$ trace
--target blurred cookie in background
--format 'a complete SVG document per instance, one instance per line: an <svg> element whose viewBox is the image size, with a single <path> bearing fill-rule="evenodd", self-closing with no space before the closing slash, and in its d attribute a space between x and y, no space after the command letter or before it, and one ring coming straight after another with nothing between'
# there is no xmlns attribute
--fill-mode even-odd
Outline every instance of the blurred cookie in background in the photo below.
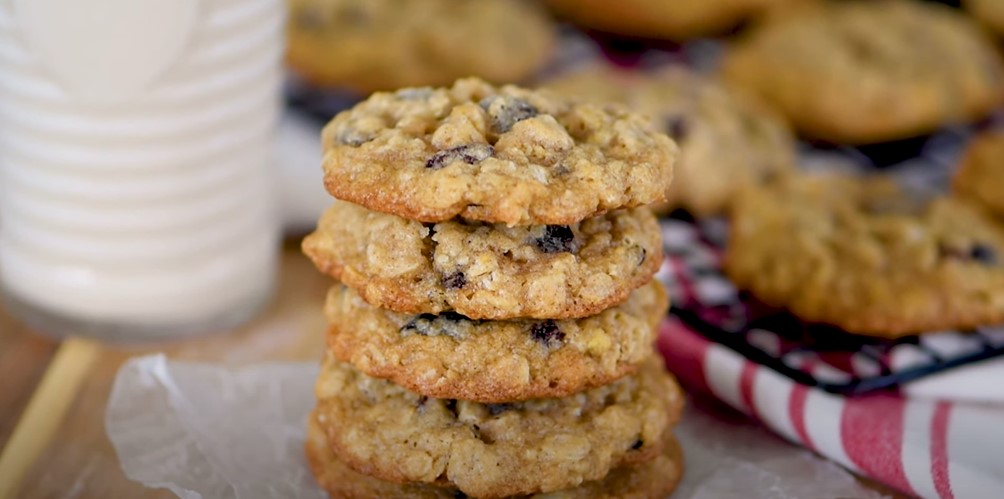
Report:
<svg viewBox="0 0 1004 499"><path fill-rule="evenodd" d="M970 328L1004 322L1004 238L999 227L975 207L952 197L928 197L903 189L887 178L828 174L790 176L767 187L743 190L732 209L732 225L724 261L725 272L734 283L768 306L786 309L805 321L833 325L852 333L892 339L925 331Z"/></svg>
<svg viewBox="0 0 1004 499"><path fill-rule="evenodd" d="M1002 101L1004 70L994 45L970 19L948 7L932 3L890 0L859 2L822 2L771 17L730 48L723 63L723 75L729 82L747 88L778 108L800 132L811 138L838 144L868 144L927 134L946 124L969 122L985 116Z"/></svg>
<svg viewBox="0 0 1004 499"><path fill-rule="evenodd" d="M742 22L769 9L801 1L794 0L625 0L616 2L608 0L545 0L547 4L560 16L584 27L597 30L626 36L680 41L707 35L717 34L733 28Z"/></svg>
<svg viewBox="0 0 1004 499"><path fill-rule="evenodd" d="M299 74L313 85L346 88L362 93L411 86L429 86L449 84L459 77L476 76L495 82L514 82L527 78L546 62L555 44L555 33L550 19L536 4L517 0L291 0L288 30L287 63Z"/></svg>
<svg viewBox="0 0 1004 499"><path fill-rule="evenodd" d="M963 7L975 17L979 22L992 30L999 35L1004 35L1004 3L1000 0L962 0Z"/></svg>
<svg viewBox="0 0 1004 499"><path fill-rule="evenodd" d="M667 193L667 203L656 208L662 212L682 207L697 216L710 216L724 211L741 186L765 181L790 170L795 162L795 141L787 125L770 110L738 92L729 90L715 80L680 66L671 66L652 71L621 70L607 66L596 65L564 75L545 83L546 88L567 95L590 100L625 103L635 110L654 116L664 129L681 147L680 161L674 172L674 179Z"/></svg>
<svg viewBox="0 0 1004 499"><path fill-rule="evenodd" d="M978 203L994 215L1004 219L1004 130L998 129L985 132L977 136L969 145L961 160L961 165L953 180L953 190L958 195Z"/></svg>

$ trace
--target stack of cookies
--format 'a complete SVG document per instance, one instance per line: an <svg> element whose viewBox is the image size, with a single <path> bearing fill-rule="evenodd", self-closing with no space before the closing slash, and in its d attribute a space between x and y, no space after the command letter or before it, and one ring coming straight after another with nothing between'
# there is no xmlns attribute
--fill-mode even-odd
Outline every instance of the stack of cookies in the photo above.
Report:
<svg viewBox="0 0 1004 499"><path fill-rule="evenodd" d="M318 404L310 422L307 454L319 483L335 497L502 497L557 493L556 497L665 497L680 478L683 459L670 431L681 411L682 394L653 349L654 329L668 307L666 294L652 277L662 262L660 229L646 204L662 199L671 178L677 146L648 120L621 107L575 103L553 95L465 79L446 89L414 88L376 95L336 117L323 131L325 183L337 200L303 246L318 268L342 281L329 291L325 311L330 324L327 353L316 386Z"/></svg>

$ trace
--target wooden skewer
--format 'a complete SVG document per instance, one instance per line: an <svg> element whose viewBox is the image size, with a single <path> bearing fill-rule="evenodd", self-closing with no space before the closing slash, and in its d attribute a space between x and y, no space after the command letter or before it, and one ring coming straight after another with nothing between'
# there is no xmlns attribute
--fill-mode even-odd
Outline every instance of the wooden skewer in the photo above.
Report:
<svg viewBox="0 0 1004 499"><path fill-rule="evenodd" d="M17 424L0 457L0 499L13 499L25 474L50 442L100 350L100 346L93 341L72 337L62 343Z"/></svg>

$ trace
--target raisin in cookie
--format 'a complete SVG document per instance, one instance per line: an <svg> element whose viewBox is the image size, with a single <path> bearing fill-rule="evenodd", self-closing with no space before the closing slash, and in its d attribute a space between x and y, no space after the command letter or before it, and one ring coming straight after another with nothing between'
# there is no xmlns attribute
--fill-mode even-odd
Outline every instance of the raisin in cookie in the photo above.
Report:
<svg viewBox="0 0 1004 499"><path fill-rule="evenodd" d="M350 110L341 113L323 130L325 184L331 195L375 210L425 222L438 222L456 217L511 225L570 224L613 209L634 207L661 200L670 181L677 146L647 119L618 106L579 104L542 92L535 92L512 86L496 88L476 79L464 79L445 89L413 88L391 93L378 93Z"/></svg>
<svg viewBox="0 0 1004 499"><path fill-rule="evenodd" d="M968 122L988 114L1001 101L1004 70L994 46L973 22L948 7L927 2L883 1L820 2L771 19L735 45L726 57L722 69L728 81L752 91L777 107L800 131L811 137L837 143L870 143L905 138L930 132L943 125L955 122Z"/></svg>
<svg viewBox="0 0 1004 499"><path fill-rule="evenodd" d="M953 180L953 189L960 196L977 203L996 216L1004 218L1004 130L997 130L984 133L976 137L968 147L962 160L961 166Z"/></svg>
<svg viewBox="0 0 1004 499"><path fill-rule="evenodd" d="M653 330L666 312L668 300L659 283L655 281L634 291L627 301L593 316L576 320L541 320L480 321L452 312L416 315L396 313L369 305L352 290L340 285L329 291L324 311L331 325L328 338L329 351L369 376L383 378L424 395L437 398L456 398L487 403L497 403L532 398L559 397L611 382L633 372L638 364L652 353Z"/></svg>
<svg viewBox="0 0 1004 499"><path fill-rule="evenodd" d="M555 41L554 31L545 13L531 2L511 0L291 0L287 35L287 60L291 68L315 85L347 87L364 93L410 86L451 84L456 78L477 75L491 81L506 82L519 81L529 76L547 60Z"/></svg>
<svg viewBox="0 0 1004 499"><path fill-rule="evenodd" d="M650 281L662 261L661 236L656 218L646 209L617 210L570 225L510 226L456 220L435 224L427 224L368 210L348 202L336 202L320 219L317 231L304 240L303 249L321 271L331 274L359 292L371 305L404 313L440 313L451 310L473 319L506 319L526 317L543 319L576 318L594 314L626 299L632 290Z"/></svg>
<svg viewBox="0 0 1004 499"><path fill-rule="evenodd" d="M636 110L655 115L666 133L680 145L681 152L667 196L668 204L661 206L663 212L673 207L682 207L699 216L713 215L724 211L740 186L758 183L789 171L795 163L795 140L786 124L769 110L736 91L727 89L714 80L697 74L683 67L676 66L650 72L620 70L607 66L593 66L546 83L548 88L558 93L601 101L621 102Z"/></svg>
<svg viewBox="0 0 1004 499"><path fill-rule="evenodd" d="M454 499L467 496L454 488L412 483L402 484L385 481L356 472L338 460L329 448L323 431L312 415L309 423L305 450L311 470L321 487L334 497L344 499L394 498L401 499ZM625 466L615 469L602 479L586 482L577 487L529 497L533 499L644 499L665 498L672 492L682 477L684 461L681 449L670 432L666 432L663 441L663 451L652 461L634 466Z"/></svg>
<svg viewBox="0 0 1004 499"><path fill-rule="evenodd" d="M724 270L734 282L768 305L785 307L806 321L832 324L853 333L893 338L924 331L975 327L1004 321L1004 239L996 226L974 208L955 198L922 199L884 180L825 175L817 177L791 178L766 188L744 190L735 205Z"/></svg>
<svg viewBox="0 0 1004 499"><path fill-rule="evenodd" d="M559 15L586 27L623 35L660 39L681 40L719 33L734 27L743 21L774 8L780 8L799 0L623 0L616 2L605 0L546 0L547 4Z"/></svg>
<svg viewBox="0 0 1004 499"><path fill-rule="evenodd" d="M683 401L680 389L657 356L649 357L636 374L607 385L563 398L529 400L510 404L485 405L468 401L427 398L386 381L366 376L328 356L316 385L317 404L316 417L334 455L355 471L388 481L424 483L455 487L468 496L498 497L556 491L605 477L609 471L624 465L651 461L662 452L663 437L679 417Z"/></svg>

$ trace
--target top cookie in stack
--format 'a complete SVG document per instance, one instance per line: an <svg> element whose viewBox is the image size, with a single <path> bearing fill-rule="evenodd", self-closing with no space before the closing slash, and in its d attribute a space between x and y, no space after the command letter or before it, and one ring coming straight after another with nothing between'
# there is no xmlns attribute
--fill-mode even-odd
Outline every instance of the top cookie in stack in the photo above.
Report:
<svg viewBox="0 0 1004 499"><path fill-rule="evenodd" d="M616 209L638 207L661 199L671 179L675 148L673 142L656 131L648 120L621 107L571 103L556 96L510 86L496 88L476 79L463 79L448 89L413 88L391 93L378 93L349 111L338 115L323 131L325 184L332 196L375 210L423 222L439 222L454 218L511 225L569 224Z"/></svg>
<svg viewBox="0 0 1004 499"><path fill-rule="evenodd" d="M632 493L653 497L666 494L679 478L681 459L670 429L680 414L682 395L653 350L654 331L668 304L664 290L652 279L662 260L661 230L646 204L662 200L671 179L677 146L648 119L613 105L576 103L551 94L466 79L447 89L409 89L377 95L336 117L323 131L325 184L338 200L304 243L304 249L319 268L343 281L331 290L324 310L330 323L327 358L317 383L318 406L313 417L308 454L320 482L335 495L350 497L384 494L413 497L439 497L432 485L476 497L499 497L563 491L577 497L600 491L615 498L630 475Z"/></svg>

